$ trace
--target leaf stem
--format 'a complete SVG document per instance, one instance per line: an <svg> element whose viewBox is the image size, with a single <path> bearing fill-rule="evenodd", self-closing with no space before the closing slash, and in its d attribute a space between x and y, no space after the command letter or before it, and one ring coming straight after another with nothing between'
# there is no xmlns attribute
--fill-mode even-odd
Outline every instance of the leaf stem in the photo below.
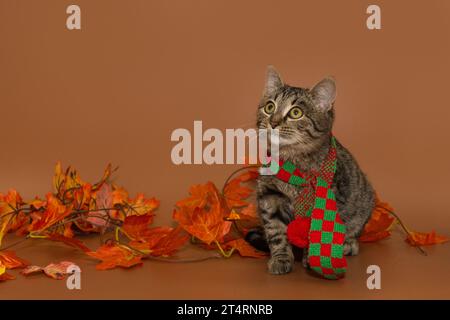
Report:
<svg viewBox="0 0 450 320"><path fill-rule="evenodd" d="M220 251L221 254L226 258L230 258L233 253L235 249L236 248L232 248L227 252L226 253L220 244L216 239L214 242Z"/></svg>
<svg viewBox="0 0 450 320"><path fill-rule="evenodd" d="M416 248L425 256L427 256L428 255L426 251L415 241L410 232L399 217L396 213L390 210L386 209L391 215L395 217L396 221L397 220L404 231L408 236L411 241L412 242L414 243Z"/></svg>

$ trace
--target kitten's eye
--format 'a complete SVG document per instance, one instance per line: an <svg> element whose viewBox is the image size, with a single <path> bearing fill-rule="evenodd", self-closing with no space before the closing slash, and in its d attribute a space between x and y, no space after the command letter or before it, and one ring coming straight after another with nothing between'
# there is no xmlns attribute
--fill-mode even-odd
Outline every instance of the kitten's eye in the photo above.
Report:
<svg viewBox="0 0 450 320"><path fill-rule="evenodd" d="M273 102L269 102L265 105L264 110L264 112L267 114L272 114L275 110L276 108L274 103Z"/></svg>
<svg viewBox="0 0 450 320"><path fill-rule="evenodd" d="M293 107L289 112L288 114L289 118L294 119L300 119L303 115L303 111L298 107Z"/></svg>

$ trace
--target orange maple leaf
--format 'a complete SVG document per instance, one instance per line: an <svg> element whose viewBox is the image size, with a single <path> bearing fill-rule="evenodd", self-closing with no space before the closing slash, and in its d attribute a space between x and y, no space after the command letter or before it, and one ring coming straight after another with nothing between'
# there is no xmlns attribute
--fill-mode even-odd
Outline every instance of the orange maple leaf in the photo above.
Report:
<svg viewBox="0 0 450 320"><path fill-rule="evenodd" d="M228 209L224 200L220 195L216 187L211 181L203 185L195 185L190 188L190 197L177 202L178 209L174 210L173 217L186 231L195 237L208 244L216 241L221 242L223 238L230 230L232 222L225 219Z"/></svg>
<svg viewBox="0 0 450 320"><path fill-rule="evenodd" d="M450 238L449 238L445 236L439 235L433 230L433 231L429 233L415 232L409 231L409 234L405 241L411 245L414 246L427 245L431 245L444 243L450 241Z"/></svg>
<svg viewBox="0 0 450 320"><path fill-rule="evenodd" d="M219 206L217 204L209 210L197 208L193 210L183 207L174 211L173 217L187 232L209 245L213 242L220 241L223 237L225 231L229 230L230 221L224 221L222 213Z"/></svg>
<svg viewBox="0 0 450 320"><path fill-rule="evenodd" d="M362 242L372 242L380 240L390 236L391 233L390 230L396 220L390 213L394 211L394 210L388 203L380 201L377 196L376 200L376 204L371 216L365 227L363 232L359 239Z"/></svg>
<svg viewBox="0 0 450 320"><path fill-rule="evenodd" d="M1 264L7 269L23 268L29 265L29 262L25 260L20 258L16 255L14 251L6 250L4 251L0 251L0 264Z"/></svg>
<svg viewBox="0 0 450 320"><path fill-rule="evenodd" d="M197 208L203 209L209 202L219 202L219 194L217 189L212 182L207 182L206 184L192 185L189 190L190 197L184 199L177 202L176 206L180 207L184 207L192 209Z"/></svg>
<svg viewBox="0 0 450 320"><path fill-rule="evenodd" d="M87 254L97 259L103 261L95 266L97 270L105 270L114 268L119 267L128 268L133 266L142 264L141 260L143 256L138 254L123 246L119 245L115 243L108 243L103 245L94 252L88 252Z"/></svg>
<svg viewBox="0 0 450 320"><path fill-rule="evenodd" d="M159 239L153 246L149 246L149 254L153 256L169 256L173 254L183 245L184 245L189 238L189 235L185 233L183 229L179 226L172 229L164 236Z"/></svg>
<svg viewBox="0 0 450 320"><path fill-rule="evenodd" d="M128 201L128 206L124 208L125 213L126 211L126 216L135 215L145 215L153 211L159 207L160 202L156 198L152 198L146 199L142 193L138 193L135 199L132 199Z"/></svg>
<svg viewBox="0 0 450 320"><path fill-rule="evenodd" d="M30 226L29 231L33 232L34 231L39 231L43 230L60 221L66 217L71 213L72 206L66 206L57 198L53 194L49 193L46 195L47 200L47 204L46 208L44 212L40 218L34 220Z"/></svg>
<svg viewBox="0 0 450 320"><path fill-rule="evenodd" d="M245 200L253 193L253 189L242 185L242 184L256 179L259 175L258 170L247 170L240 174L235 178L226 183L224 190L224 197L227 204L229 208L243 207L249 204Z"/></svg>
<svg viewBox="0 0 450 320"><path fill-rule="evenodd" d="M253 191L251 188L241 185L242 181L237 177L226 184L224 191L224 197L228 207L233 208L240 207L248 205L248 202L244 200L246 199L251 195Z"/></svg>
<svg viewBox="0 0 450 320"><path fill-rule="evenodd" d="M146 237L149 230L148 226L152 223L153 219L153 214L149 213L144 215L132 215L126 217L122 226L122 229L128 237L132 240L140 240Z"/></svg>
<svg viewBox="0 0 450 320"><path fill-rule="evenodd" d="M226 243L224 246L227 250L232 248L239 252L240 255L244 257L262 258L267 256L268 254L264 252L259 251L249 244L248 242L241 238L233 240L232 240Z"/></svg>
<svg viewBox="0 0 450 320"><path fill-rule="evenodd" d="M0 260L0 281L12 280L16 278L12 275L11 275L6 272L6 268L4 264Z"/></svg>
<svg viewBox="0 0 450 320"><path fill-rule="evenodd" d="M65 236L57 233L52 233L47 235L47 238L52 241L61 242L70 246L80 249L85 252L91 252L91 250L81 241L77 239L68 237Z"/></svg>

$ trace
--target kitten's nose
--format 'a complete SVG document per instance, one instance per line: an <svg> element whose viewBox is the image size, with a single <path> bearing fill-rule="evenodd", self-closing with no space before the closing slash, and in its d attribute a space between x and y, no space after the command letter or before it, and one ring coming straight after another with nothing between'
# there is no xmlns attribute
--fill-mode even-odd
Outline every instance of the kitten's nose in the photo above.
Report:
<svg viewBox="0 0 450 320"><path fill-rule="evenodd" d="M275 118L271 118L269 123L272 128L273 129L274 129L278 126L280 125L282 119Z"/></svg>

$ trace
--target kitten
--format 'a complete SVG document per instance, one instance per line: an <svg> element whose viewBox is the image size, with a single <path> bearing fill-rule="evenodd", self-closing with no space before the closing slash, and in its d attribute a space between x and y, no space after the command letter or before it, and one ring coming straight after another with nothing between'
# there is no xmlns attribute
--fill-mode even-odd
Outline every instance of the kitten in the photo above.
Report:
<svg viewBox="0 0 450 320"><path fill-rule="evenodd" d="M331 131L334 119L334 104L336 93L335 81L331 78L326 78L311 89L298 88L284 84L276 70L269 65L265 89L257 113L257 125L259 129L279 129L280 139L280 158L294 163L301 171L318 170L329 151ZM292 248L287 239L286 230L287 226L294 218L293 204L299 193L299 187L284 182L273 176L262 176L258 178L257 189L258 212L264 228L250 231L247 235L246 240L257 248L270 251L271 257L268 263L269 272L273 274L285 274L292 270L294 259ZM344 248L344 255L357 255L359 250L358 238L370 216L374 207L375 197L373 188L349 151L336 140L337 156L337 167L332 186L337 202L338 211L346 226L346 237ZM304 254L304 264L306 264L306 254Z"/></svg>

